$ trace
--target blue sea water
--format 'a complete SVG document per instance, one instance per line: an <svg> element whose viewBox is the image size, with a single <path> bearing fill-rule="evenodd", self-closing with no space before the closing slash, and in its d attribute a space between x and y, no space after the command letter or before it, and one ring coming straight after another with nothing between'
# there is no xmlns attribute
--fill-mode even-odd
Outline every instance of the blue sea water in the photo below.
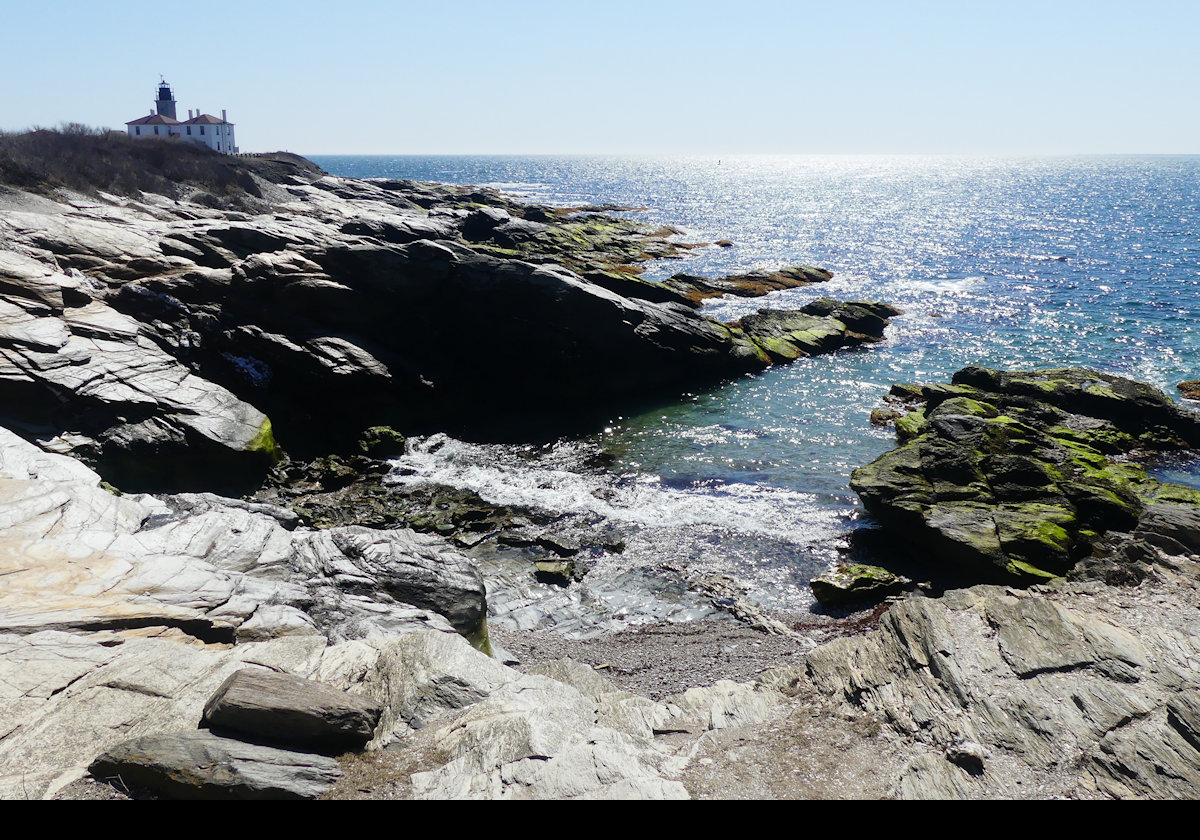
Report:
<svg viewBox="0 0 1200 840"><path fill-rule="evenodd" d="M1200 378L1200 156L1018 158L846 156L653 157L326 156L312 158L332 174L486 185L529 200L558 205L610 202L643 208L634 217L680 227L689 241L733 240L734 248L704 248L646 267L650 280L681 271L710 275L802 263L834 270L831 283L709 305L710 313L726 321L765 306L790 309L819 296L887 301L904 309L881 346L796 362L637 417L616 418L593 436L527 451L440 441L413 452L408 472L419 480L444 480L471 487L496 501L534 502L565 511L585 512L638 529L625 562L648 565L683 556L690 567L734 574L768 605L796 607L807 603L806 581L833 560L837 535L865 521L847 482L851 471L892 446L892 433L867 421L893 382L942 382L966 364L1018 368L1083 365L1150 382L1174 395L1178 381ZM597 447L617 456L610 473L599 478L579 465ZM1171 480L1200 483L1197 464L1179 461L1161 468Z"/></svg>

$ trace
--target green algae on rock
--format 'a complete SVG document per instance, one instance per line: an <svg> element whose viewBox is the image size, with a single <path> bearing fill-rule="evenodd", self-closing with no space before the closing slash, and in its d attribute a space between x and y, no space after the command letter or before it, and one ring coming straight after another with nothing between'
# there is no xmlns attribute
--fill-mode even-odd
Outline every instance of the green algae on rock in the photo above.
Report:
<svg viewBox="0 0 1200 840"><path fill-rule="evenodd" d="M358 441L359 449L366 455L376 458L400 457L405 451L406 438L400 433L388 426L374 426L364 430Z"/></svg>
<svg viewBox="0 0 1200 840"><path fill-rule="evenodd" d="M906 580L881 567L863 564L842 564L810 581L810 586L816 599L823 605L832 606L867 600L878 601L890 595L897 595L910 585Z"/></svg>
<svg viewBox="0 0 1200 840"><path fill-rule="evenodd" d="M759 297L774 291L801 287L830 280L834 275L826 269L802 265L797 265L773 270L761 269L742 274L715 279L684 273L676 273L662 285L671 289L693 303L698 304L707 299L729 294L741 297Z"/></svg>
<svg viewBox="0 0 1200 840"><path fill-rule="evenodd" d="M1199 508L1200 492L1152 479L1135 460L1140 454L1200 448L1200 414L1181 408L1152 386L1083 368L1014 372L968 367L954 375L951 386L897 387L892 394L925 404L896 421L898 447L854 472L850 484L872 516L907 542L914 553L924 552L971 577L1029 584L1066 574L1084 557L1111 552L1112 537L1137 531L1151 509L1169 503Z"/></svg>
<svg viewBox="0 0 1200 840"><path fill-rule="evenodd" d="M901 310L884 303L869 301L843 302L821 297L797 310L786 311L765 309L744 317L729 326L750 340L772 364L791 362L802 357L824 354L841 348L882 341L889 318L902 314Z"/></svg>

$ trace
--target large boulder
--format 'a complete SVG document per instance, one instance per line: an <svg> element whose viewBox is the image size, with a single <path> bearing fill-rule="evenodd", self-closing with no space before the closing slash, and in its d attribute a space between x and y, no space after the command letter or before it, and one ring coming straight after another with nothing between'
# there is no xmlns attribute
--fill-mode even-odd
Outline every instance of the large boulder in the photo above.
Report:
<svg viewBox="0 0 1200 840"><path fill-rule="evenodd" d="M222 733L235 733L252 741L284 745L291 749L336 754L363 747L373 736L382 711L380 703L344 692L320 682L261 669L243 669L232 674L204 706L202 725Z"/></svg>
<svg viewBox="0 0 1200 840"><path fill-rule="evenodd" d="M1200 492L1153 480L1137 463L1112 457L1136 452L1186 449L1200 445L1200 415L1177 406L1159 391L1141 383L1083 369L1013 372L968 368L955 375L952 385L896 390L925 404L896 421L899 446L854 473L850 483L870 513L916 552L942 561L969 578L1031 583L1067 573L1082 558L1107 549L1113 535L1135 533L1150 539L1160 504L1199 505Z"/></svg>

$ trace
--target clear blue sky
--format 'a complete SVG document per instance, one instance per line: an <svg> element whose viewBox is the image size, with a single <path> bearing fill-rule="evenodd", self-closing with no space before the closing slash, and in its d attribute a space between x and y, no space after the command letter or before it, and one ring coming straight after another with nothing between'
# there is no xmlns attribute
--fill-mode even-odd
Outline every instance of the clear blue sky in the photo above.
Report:
<svg viewBox="0 0 1200 840"><path fill-rule="evenodd" d="M8 130L72 121L117 127L148 112L160 73L174 86L180 110L228 111L243 151L286 149L303 153L993 153L1200 153L1200 0L1039 0L891 0L742 0L738 2L462 0L303 2L172 2L45 0L5 3L0 56L0 128Z"/></svg>

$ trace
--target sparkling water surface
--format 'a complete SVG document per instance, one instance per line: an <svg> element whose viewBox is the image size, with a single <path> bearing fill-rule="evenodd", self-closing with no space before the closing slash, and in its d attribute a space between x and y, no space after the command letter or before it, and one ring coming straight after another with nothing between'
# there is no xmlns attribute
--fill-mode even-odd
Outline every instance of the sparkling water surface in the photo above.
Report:
<svg viewBox="0 0 1200 840"><path fill-rule="evenodd" d="M331 174L492 186L520 198L562 206L608 202L641 208L632 217L681 227L687 241L733 240L734 248L703 248L648 266L645 277L658 280L678 271L710 275L804 263L834 270L831 283L709 305L707 313L726 321L766 306L791 309L819 296L887 301L903 309L880 346L798 361L636 417L617 418L593 436L533 449L418 440L404 462L405 481L440 480L474 489L495 502L534 503L565 512L585 512L628 527L633 535L621 562L633 567L680 558L692 567L734 574L767 605L797 608L809 604L806 581L834 560L836 536L865 519L847 484L850 472L892 446L892 431L871 426L867 419L893 382L943 382L965 364L1020 368L1083 365L1149 382L1174 395L1177 382L1200 377L1200 157L987 158L899 156L609 157L313 157ZM1176 460L1161 467L1168 479L1200 484L1197 463ZM605 473L584 465L599 449L616 457Z"/></svg>

